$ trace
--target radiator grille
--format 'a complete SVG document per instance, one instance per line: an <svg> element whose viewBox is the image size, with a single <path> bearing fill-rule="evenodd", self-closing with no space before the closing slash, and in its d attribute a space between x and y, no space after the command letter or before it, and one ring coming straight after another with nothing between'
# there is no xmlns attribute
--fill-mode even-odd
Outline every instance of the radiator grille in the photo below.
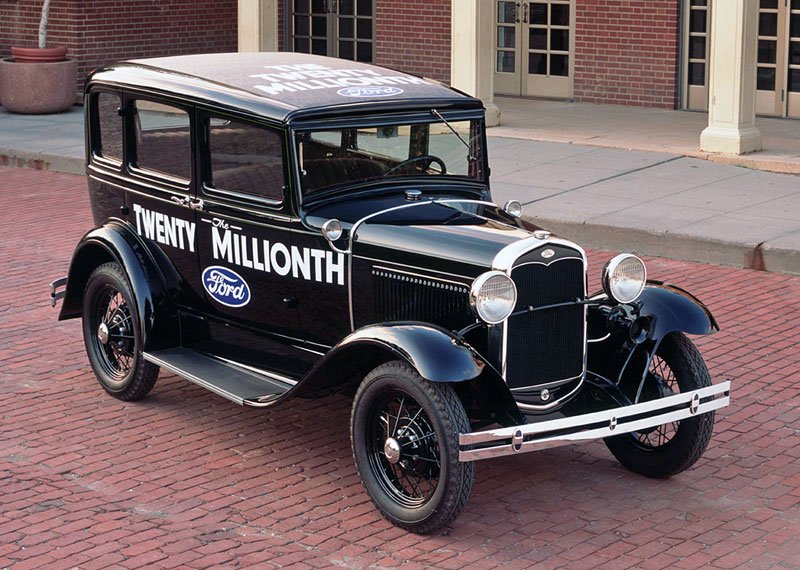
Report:
<svg viewBox="0 0 800 570"><path fill-rule="evenodd" d="M430 278L415 276L393 271L375 268L372 272L374 285L375 313L378 321L419 321L433 323L449 330L459 330L476 320L469 306L469 289L466 285Z"/></svg>
<svg viewBox="0 0 800 570"><path fill-rule="evenodd" d="M585 334L584 329L585 318L583 305L571 305L524 314L510 318L507 325L506 358L506 381L511 389L536 386L573 378L582 374L584 365ZM540 263L527 263L514 268L511 275L518 289L518 300L517 311L529 306L536 307L582 299L585 295L585 277L583 260L565 257L546 266Z"/></svg>

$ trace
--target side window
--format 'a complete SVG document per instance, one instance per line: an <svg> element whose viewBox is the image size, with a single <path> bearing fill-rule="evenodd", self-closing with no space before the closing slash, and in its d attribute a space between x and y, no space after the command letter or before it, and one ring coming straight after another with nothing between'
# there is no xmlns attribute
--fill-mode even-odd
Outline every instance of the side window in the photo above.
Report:
<svg viewBox="0 0 800 570"><path fill-rule="evenodd" d="M211 185L216 189L238 194L281 202L284 196L284 175L282 138L277 131L237 121L211 118L208 125Z"/></svg>
<svg viewBox="0 0 800 570"><path fill-rule="evenodd" d="M95 95L94 103L96 108L97 129L94 133L100 137L93 143L93 153L100 157L118 162L122 162L122 143L123 139L122 128L122 118L119 113L121 102L119 95L105 92L100 92Z"/></svg>
<svg viewBox="0 0 800 570"><path fill-rule="evenodd" d="M135 100L133 104L136 144L136 166L142 169L155 171L188 181L191 177L191 145L189 116L184 110L164 104L143 100Z"/></svg>

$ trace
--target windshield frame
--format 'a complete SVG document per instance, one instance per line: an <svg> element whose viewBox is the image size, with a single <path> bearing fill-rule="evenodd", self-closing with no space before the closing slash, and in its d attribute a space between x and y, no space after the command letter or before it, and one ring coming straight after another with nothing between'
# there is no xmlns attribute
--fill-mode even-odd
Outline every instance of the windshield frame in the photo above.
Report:
<svg viewBox="0 0 800 570"><path fill-rule="evenodd" d="M396 187L399 183L407 185L409 181L427 184L469 185L471 193L476 185L488 188L489 178L485 117L483 108L476 110L437 110L447 122L475 121L478 132L475 138L480 149L480 156L475 158L479 161L480 177L474 177L467 175L449 174L445 176L418 174L408 176L402 175L345 182L314 191L309 195L305 194L303 186L300 166L301 160L299 146L300 138L307 133L339 130L377 128L396 125L413 126L425 124L440 125L447 130L446 124L428 109L413 112L389 113L378 115L363 115L331 118L322 120L307 119L302 121L293 121L290 127L291 182L295 188L295 196L300 206L333 196L340 196L350 189L362 191L372 186L379 187ZM467 149L463 147L466 155Z"/></svg>

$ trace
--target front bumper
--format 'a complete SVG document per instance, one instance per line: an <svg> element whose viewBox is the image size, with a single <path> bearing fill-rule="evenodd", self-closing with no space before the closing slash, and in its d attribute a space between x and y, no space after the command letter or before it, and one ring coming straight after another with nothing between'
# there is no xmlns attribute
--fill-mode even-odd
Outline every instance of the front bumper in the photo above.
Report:
<svg viewBox="0 0 800 570"><path fill-rule="evenodd" d="M598 439L642 430L716 410L729 404L730 380L719 384L647 402L564 418L510 427L487 430L459 435L459 460L465 462L562 446L586 440Z"/></svg>

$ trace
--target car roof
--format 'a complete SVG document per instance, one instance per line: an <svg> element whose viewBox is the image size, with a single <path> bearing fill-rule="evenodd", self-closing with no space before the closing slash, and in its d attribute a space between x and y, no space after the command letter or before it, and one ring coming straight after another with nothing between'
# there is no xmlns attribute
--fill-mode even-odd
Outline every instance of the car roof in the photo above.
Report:
<svg viewBox="0 0 800 570"><path fill-rule="evenodd" d="M433 80L360 62L293 52L258 52L206 54L131 60L112 65L96 72L90 77L90 83L110 83L177 95L252 112L273 120L286 121L303 117L431 108L482 109L480 101Z"/></svg>

